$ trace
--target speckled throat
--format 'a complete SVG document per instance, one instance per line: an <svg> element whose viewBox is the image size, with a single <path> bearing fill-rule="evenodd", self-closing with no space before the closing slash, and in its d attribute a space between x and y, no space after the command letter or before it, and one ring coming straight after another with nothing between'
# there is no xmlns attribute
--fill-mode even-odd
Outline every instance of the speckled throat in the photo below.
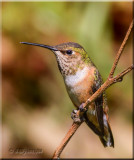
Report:
<svg viewBox="0 0 134 160"><path fill-rule="evenodd" d="M56 54L56 57L58 65L60 71L63 76L73 75L76 74L77 70L79 69L83 69L85 65L88 65L86 64L85 64L83 60L81 60L81 57L78 57L74 55L74 56L67 57L66 55L60 53L62 52L58 51Z"/></svg>

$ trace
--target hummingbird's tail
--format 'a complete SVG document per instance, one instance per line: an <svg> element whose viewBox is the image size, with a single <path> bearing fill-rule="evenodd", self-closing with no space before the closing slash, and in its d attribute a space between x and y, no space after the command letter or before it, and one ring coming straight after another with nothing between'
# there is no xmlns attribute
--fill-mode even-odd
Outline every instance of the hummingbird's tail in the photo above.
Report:
<svg viewBox="0 0 134 160"><path fill-rule="evenodd" d="M88 117L87 118L87 114L84 114L85 121L88 126L92 129L92 131L98 135L104 147L114 147L114 140L112 132L109 124L107 120L106 114L104 112L103 117L104 128L104 132L102 135L102 133L94 121L90 121Z"/></svg>
<svg viewBox="0 0 134 160"><path fill-rule="evenodd" d="M103 123L107 123L106 124L106 127L105 124L104 125L104 136L99 136L100 139L104 147L114 147L114 140L113 135L109 124L107 121Z"/></svg>

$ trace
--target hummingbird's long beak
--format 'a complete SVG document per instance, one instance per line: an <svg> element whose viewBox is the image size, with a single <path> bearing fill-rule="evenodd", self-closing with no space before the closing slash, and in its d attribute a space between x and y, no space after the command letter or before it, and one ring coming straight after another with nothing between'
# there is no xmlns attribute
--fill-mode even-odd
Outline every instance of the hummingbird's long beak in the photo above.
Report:
<svg viewBox="0 0 134 160"><path fill-rule="evenodd" d="M53 51L57 51L59 50L55 48L55 47L47 45L35 43L23 42L19 42L23 44L24 44L37 46L49 49Z"/></svg>

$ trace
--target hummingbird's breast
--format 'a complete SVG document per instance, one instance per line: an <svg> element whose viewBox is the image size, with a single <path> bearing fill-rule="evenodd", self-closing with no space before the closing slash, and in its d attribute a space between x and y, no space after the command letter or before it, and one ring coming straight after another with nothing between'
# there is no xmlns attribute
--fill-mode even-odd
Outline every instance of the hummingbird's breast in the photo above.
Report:
<svg viewBox="0 0 134 160"><path fill-rule="evenodd" d="M83 103L93 94L92 89L92 88L94 81L94 75L95 67L93 66L87 66L82 69L80 69L75 73L77 74L71 75L69 75L65 77L64 78L65 83L67 90L68 93L70 98L75 106L78 107Z"/></svg>

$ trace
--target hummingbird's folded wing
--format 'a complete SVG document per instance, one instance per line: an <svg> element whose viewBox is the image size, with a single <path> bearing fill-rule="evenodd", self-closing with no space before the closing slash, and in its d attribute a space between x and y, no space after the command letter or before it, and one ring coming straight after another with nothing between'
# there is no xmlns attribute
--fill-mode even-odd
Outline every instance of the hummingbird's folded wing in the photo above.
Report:
<svg viewBox="0 0 134 160"><path fill-rule="evenodd" d="M108 120L108 108L106 100L105 93L102 93L91 105L87 111L84 115L85 121L88 126L92 129L92 131L98 135L101 141L105 148L106 147L114 147L114 140L113 136ZM96 92L101 86L103 81L97 69L96 69L94 73L94 84L92 86L92 94Z"/></svg>
<svg viewBox="0 0 134 160"><path fill-rule="evenodd" d="M101 94L95 101L95 107L97 119L102 133L103 136L104 134L104 129L103 114L103 94ZM92 89L93 93L95 93L100 87L102 83L102 79L100 74L98 70L96 68L94 75L95 75L95 79Z"/></svg>

